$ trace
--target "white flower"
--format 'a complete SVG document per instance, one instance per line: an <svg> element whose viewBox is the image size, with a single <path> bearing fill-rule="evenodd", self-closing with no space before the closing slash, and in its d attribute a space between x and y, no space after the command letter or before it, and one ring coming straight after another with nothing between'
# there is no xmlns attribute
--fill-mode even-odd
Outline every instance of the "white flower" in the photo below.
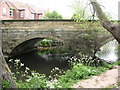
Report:
<svg viewBox="0 0 120 90"><path fill-rule="evenodd" d="M55 83L52 81L47 81L47 86L51 88L55 88L53 84Z"/></svg>
<svg viewBox="0 0 120 90"><path fill-rule="evenodd" d="M20 62L20 60L15 60L16 63Z"/></svg>
<svg viewBox="0 0 120 90"><path fill-rule="evenodd" d="M59 80L55 79L54 78L54 82L57 82Z"/></svg>
<svg viewBox="0 0 120 90"><path fill-rule="evenodd" d="M22 64L21 62L20 66L24 66L23 62Z"/></svg>
<svg viewBox="0 0 120 90"><path fill-rule="evenodd" d="M26 80L28 82L32 79L30 78Z"/></svg>
<svg viewBox="0 0 120 90"><path fill-rule="evenodd" d="M26 69L26 70L30 70L27 66Z"/></svg>
<svg viewBox="0 0 120 90"><path fill-rule="evenodd" d="M22 76L26 76L24 73Z"/></svg>
<svg viewBox="0 0 120 90"><path fill-rule="evenodd" d="M55 70L59 70L59 68L57 67L55 67Z"/></svg>
<svg viewBox="0 0 120 90"><path fill-rule="evenodd" d="M62 86L57 86L58 88L62 88Z"/></svg>
<svg viewBox="0 0 120 90"><path fill-rule="evenodd" d="M14 59L10 59L9 62L10 62Z"/></svg>
<svg viewBox="0 0 120 90"><path fill-rule="evenodd" d="M25 69L25 73L28 73L27 69L26 71Z"/></svg>
<svg viewBox="0 0 120 90"><path fill-rule="evenodd" d="M34 72L30 74L32 74L34 77L35 73Z"/></svg>

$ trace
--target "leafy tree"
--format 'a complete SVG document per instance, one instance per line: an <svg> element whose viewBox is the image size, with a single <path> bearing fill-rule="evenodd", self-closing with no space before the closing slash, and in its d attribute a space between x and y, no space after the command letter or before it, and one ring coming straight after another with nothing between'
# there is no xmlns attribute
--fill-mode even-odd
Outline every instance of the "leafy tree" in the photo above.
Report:
<svg viewBox="0 0 120 90"><path fill-rule="evenodd" d="M52 12L48 12L46 13L44 18L51 19L63 19L62 15L61 15L56 11L55 10Z"/></svg>
<svg viewBox="0 0 120 90"><path fill-rule="evenodd" d="M83 0L75 0L70 7L74 10L74 14L72 15L71 19L75 19L84 20L88 18L88 13L87 13L85 8L86 8L82 1Z"/></svg>

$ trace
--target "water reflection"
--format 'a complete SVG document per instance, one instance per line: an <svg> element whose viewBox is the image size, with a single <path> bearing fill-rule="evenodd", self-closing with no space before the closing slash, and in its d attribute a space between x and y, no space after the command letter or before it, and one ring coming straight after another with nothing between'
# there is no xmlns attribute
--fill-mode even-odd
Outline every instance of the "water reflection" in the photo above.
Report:
<svg viewBox="0 0 120 90"><path fill-rule="evenodd" d="M68 61L67 60L68 56L71 56L71 53L67 53L67 50L66 50L63 48L61 49L57 50L59 49L54 50L54 53L53 50L47 54L43 54L45 53L43 52L40 53L39 51L37 52L38 51L32 52L28 52L30 53L20 55L13 58L14 60L16 59L20 59L22 63L24 63L26 67L28 67L32 70L34 70L42 74L44 73L45 74L50 74L52 69L56 67L60 68L61 69L66 70L70 68L69 65ZM114 62L118 60L119 59L120 59L118 56L120 50L119 45L117 42L118 41L113 40L115 41L112 41L106 44L99 49L101 50L97 52L96 55L98 57L105 60L106 61ZM88 50L87 51L88 53Z"/></svg>
<svg viewBox="0 0 120 90"><path fill-rule="evenodd" d="M38 55L38 52L34 51L36 52L28 52L30 53L20 55L13 58L15 60L16 59L20 59L23 64L24 62L25 66L25 67L29 67L31 69L29 70L34 70L42 74L50 74L52 69L56 68L54 67L58 67L58 68L63 70L67 70L69 67L67 60L64 58L62 61L61 58L57 56L55 57L55 54L54 56L55 58L54 59L51 55L51 59L50 56L46 55L47 56L43 55L40 55L42 56ZM49 58L49 59L46 58L50 57Z"/></svg>
<svg viewBox="0 0 120 90"><path fill-rule="evenodd" d="M105 60L106 61L110 62L114 62L118 60L119 59L120 59L118 55L119 53L119 51L120 49L118 48L119 46L118 42L116 40L112 40L114 41L111 41L100 48L100 52L99 50L96 54L97 58L98 57Z"/></svg>

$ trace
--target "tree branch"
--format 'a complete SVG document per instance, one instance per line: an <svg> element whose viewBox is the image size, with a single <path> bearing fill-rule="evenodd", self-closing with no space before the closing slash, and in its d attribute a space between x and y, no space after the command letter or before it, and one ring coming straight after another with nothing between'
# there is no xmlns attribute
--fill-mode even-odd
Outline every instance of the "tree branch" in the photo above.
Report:
<svg viewBox="0 0 120 90"><path fill-rule="evenodd" d="M107 18L105 14L102 10L100 6L96 0L89 0L93 7L101 23L103 27L111 33L116 40L120 43L120 29L119 25L113 23Z"/></svg>

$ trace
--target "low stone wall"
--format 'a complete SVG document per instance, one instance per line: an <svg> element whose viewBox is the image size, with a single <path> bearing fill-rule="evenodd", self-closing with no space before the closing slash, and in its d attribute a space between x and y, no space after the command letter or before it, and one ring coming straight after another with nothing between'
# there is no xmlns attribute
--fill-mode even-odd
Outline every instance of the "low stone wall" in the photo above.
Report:
<svg viewBox="0 0 120 90"><path fill-rule="evenodd" d="M29 30L33 30L33 31L38 28L39 30L43 30L58 29L72 30L75 29L82 29L84 28L80 25L82 24L86 24L86 22L89 26L90 21L81 21L77 22L73 20L3 20L2 23L2 27L4 27L4 29L9 29L7 30L14 29L18 28L19 30L22 29L26 29L26 31ZM99 21L94 21L95 23L99 23L96 25L100 26L100 25Z"/></svg>

